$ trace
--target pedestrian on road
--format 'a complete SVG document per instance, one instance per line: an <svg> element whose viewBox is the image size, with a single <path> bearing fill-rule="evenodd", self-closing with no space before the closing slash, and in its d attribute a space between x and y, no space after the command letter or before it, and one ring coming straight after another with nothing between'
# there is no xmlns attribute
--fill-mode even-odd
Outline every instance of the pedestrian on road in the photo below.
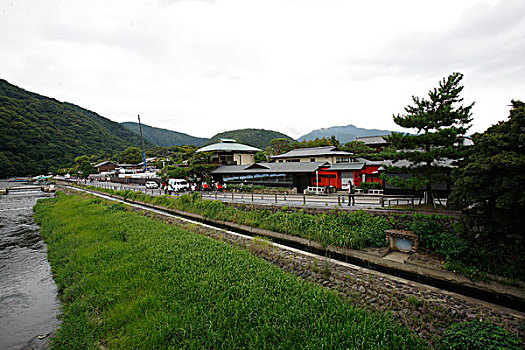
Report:
<svg viewBox="0 0 525 350"><path fill-rule="evenodd" d="M348 206L352 205L355 206L355 200L354 196L355 192L355 187L351 181L352 180L349 180L347 189L348 199Z"/></svg>

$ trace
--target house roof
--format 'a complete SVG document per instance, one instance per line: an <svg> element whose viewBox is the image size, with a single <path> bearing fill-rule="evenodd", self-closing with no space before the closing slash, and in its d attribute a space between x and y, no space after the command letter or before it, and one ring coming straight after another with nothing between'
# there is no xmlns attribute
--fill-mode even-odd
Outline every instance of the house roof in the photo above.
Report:
<svg viewBox="0 0 525 350"><path fill-rule="evenodd" d="M345 171L360 170L364 168L366 164L367 163L361 162L354 162L350 163L337 163L330 166L329 171Z"/></svg>
<svg viewBox="0 0 525 350"><path fill-rule="evenodd" d="M206 146L199 149L195 152L214 152L221 151L232 152L236 152L255 153L261 151L261 149L246 145L233 142L236 140L228 140L225 142L221 142Z"/></svg>
<svg viewBox="0 0 525 350"><path fill-rule="evenodd" d="M303 148L295 149L283 154L279 155L271 156L271 158L276 159L288 158L305 157L315 156L334 155L343 155L347 156L351 155L351 153L343 151L338 150L335 146L323 146L325 147Z"/></svg>
<svg viewBox="0 0 525 350"><path fill-rule="evenodd" d="M362 142L366 144L367 145L386 144L389 143L385 140L384 136L370 136L366 137L357 137L355 141Z"/></svg>
<svg viewBox="0 0 525 350"><path fill-rule="evenodd" d="M325 162L303 162L281 163L268 163L257 163L249 165L232 165L222 166L213 171L212 174L249 174L272 173L312 173L319 169L320 167L330 165Z"/></svg>
<svg viewBox="0 0 525 350"><path fill-rule="evenodd" d="M414 163L404 159L402 160L385 160L381 162L383 166L378 170L382 170L386 169L384 167L392 166L399 167L406 167L413 166ZM450 159L445 159L447 160L442 160L435 162L433 162L433 165L440 167L449 168L453 168L455 167L454 162L454 160ZM423 163L419 163L419 165L424 165L425 163L421 162Z"/></svg>
<svg viewBox="0 0 525 350"><path fill-rule="evenodd" d="M95 165L94 166L95 168L103 166L108 164L112 164L116 166L118 165L115 162L111 161L104 161Z"/></svg>

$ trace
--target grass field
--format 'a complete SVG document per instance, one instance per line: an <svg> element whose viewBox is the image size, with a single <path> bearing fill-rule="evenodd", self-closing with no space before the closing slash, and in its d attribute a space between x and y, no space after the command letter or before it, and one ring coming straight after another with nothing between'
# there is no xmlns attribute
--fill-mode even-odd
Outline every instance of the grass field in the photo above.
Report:
<svg viewBox="0 0 525 350"><path fill-rule="evenodd" d="M175 349L182 348L205 349L330 349L418 349L426 347L419 339L387 315L370 313L355 307L332 292L291 275L241 249L161 223L127 210L123 204L113 204L91 197L69 196L59 193L57 199L41 200L35 208L35 218L41 225L43 235L48 245L48 254L63 306L62 324L52 342L52 349Z"/></svg>

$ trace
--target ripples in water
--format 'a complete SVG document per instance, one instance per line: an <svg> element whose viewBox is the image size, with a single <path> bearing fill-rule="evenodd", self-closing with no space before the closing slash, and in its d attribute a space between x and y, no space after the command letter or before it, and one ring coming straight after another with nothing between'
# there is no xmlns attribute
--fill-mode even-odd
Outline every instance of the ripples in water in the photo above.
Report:
<svg viewBox="0 0 525 350"><path fill-rule="evenodd" d="M56 287L52 278L50 267L47 258L47 248L41 237L38 225L34 222L32 209L38 198L52 196L41 192L20 193L0 196L0 335L0 349L44 349L49 341L49 336L57 327L59 322L57 318L59 307Z"/></svg>

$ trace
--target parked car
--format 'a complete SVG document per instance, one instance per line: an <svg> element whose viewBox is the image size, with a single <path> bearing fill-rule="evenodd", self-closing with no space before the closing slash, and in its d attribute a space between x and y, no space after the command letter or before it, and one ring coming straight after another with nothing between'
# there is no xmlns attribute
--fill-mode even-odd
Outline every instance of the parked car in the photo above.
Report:
<svg viewBox="0 0 525 350"><path fill-rule="evenodd" d="M145 185L147 189L155 189L159 187L157 183L153 181L147 181Z"/></svg>
<svg viewBox="0 0 525 350"><path fill-rule="evenodd" d="M175 192L181 191L185 191L189 190L190 186L188 182L184 179L169 179L168 182L168 191L172 192L173 191L177 191Z"/></svg>

